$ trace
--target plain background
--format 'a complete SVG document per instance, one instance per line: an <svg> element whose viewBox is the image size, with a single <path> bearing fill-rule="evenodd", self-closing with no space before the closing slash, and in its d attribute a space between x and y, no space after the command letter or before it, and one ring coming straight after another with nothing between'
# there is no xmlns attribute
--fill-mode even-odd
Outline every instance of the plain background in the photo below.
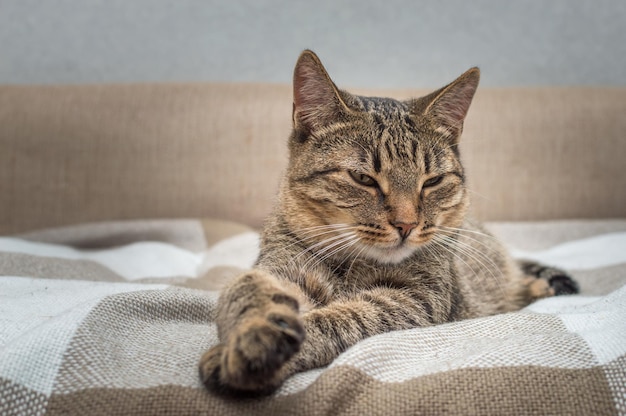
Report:
<svg viewBox="0 0 626 416"><path fill-rule="evenodd" d="M626 1L622 0L349 0L224 0L0 0L0 84L21 84L238 81L289 83L296 58L302 49L311 48L318 53L336 82L343 87L433 87L452 79L471 66L478 65L482 70L482 85L491 86L596 85L626 85Z"/></svg>

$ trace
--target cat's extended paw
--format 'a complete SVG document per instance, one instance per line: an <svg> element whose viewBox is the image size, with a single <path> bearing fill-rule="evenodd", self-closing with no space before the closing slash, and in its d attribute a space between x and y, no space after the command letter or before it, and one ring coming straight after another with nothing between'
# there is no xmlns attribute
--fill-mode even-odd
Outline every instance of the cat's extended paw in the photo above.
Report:
<svg viewBox="0 0 626 416"><path fill-rule="evenodd" d="M210 389L223 392L246 393L267 393L272 391L281 384L285 375L280 371L284 364L298 352L304 339L304 329L295 311L284 305L277 305L265 314L249 317L232 330L225 342L208 350L203 356L200 362L200 373L203 383Z"/></svg>

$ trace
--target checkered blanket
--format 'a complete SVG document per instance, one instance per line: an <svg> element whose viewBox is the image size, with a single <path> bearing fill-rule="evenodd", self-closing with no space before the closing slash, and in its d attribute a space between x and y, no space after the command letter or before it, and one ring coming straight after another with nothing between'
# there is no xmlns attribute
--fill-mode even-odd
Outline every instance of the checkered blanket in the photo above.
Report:
<svg viewBox="0 0 626 416"><path fill-rule="evenodd" d="M534 258L569 269L581 284L582 295L546 299L516 313L383 334L364 340L338 357L329 367L292 376L272 398L238 400L223 398L206 391L198 379L197 364L202 352L218 341L214 320L218 289L241 270L251 265L258 250L258 235L246 227L218 221L174 220L93 224L0 238L0 415L70 414L81 415L293 414L298 415L499 414L626 414L626 220L516 224L492 224L490 228L506 242L517 255Z"/></svg>

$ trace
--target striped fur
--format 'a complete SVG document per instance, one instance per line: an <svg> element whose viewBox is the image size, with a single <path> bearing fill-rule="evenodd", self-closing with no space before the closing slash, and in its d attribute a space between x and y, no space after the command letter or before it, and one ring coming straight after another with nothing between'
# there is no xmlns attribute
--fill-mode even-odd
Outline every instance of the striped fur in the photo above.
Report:
<svg viewBox="0 0 626 416"><path fill-rule="evenodd" d="M457 148L462 126L478 82L480 72L474 67L447 86L423 98L403 102L385 98L359 97L337 89L315 54L306 50L297 62L294 77L294 129L289 141L290 159L274 213L268 219L263 230L261 252L256 268L237 279L220 297L217 320L220 344L206 352L200 363L200 374L208 388L237 393L265 393L273 391L291 374L329 364L339 354L362 339L380 333L517 310L537 298L554 294L551 282L575 288L573 281L563 272L548 273L525 262L521 269L490 234L466 217L469 201L464 172Z"/></svg>

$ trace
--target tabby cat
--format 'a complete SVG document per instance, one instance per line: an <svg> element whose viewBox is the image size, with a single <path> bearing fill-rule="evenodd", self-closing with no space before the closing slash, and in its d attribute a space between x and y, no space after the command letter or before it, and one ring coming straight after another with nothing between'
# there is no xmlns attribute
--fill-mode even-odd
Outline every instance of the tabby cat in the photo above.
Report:
<svg viewBox="0 0 626 416"><path fill-rule="evenodd" d="M450 84L422 98L405 101L356 96L336 88L317 56L312 51L304 51L297 62L294 75L293 131L289 140L290 161L280 188L278 201L262 232L261 251L255 268L236 279L220 296L216 318L220 343L207 351L200 360L200 378L209 389L238 394L262 394L272 392L291 374L328 365L341 353L364 338L381 333L518 310L538 298L578 292L576 283L563 271L529 262L512 261L501 244L478 224L466 217L469 201L466 180L458 149L463 123L479 81L479 70L473 67Z"/></svg>

